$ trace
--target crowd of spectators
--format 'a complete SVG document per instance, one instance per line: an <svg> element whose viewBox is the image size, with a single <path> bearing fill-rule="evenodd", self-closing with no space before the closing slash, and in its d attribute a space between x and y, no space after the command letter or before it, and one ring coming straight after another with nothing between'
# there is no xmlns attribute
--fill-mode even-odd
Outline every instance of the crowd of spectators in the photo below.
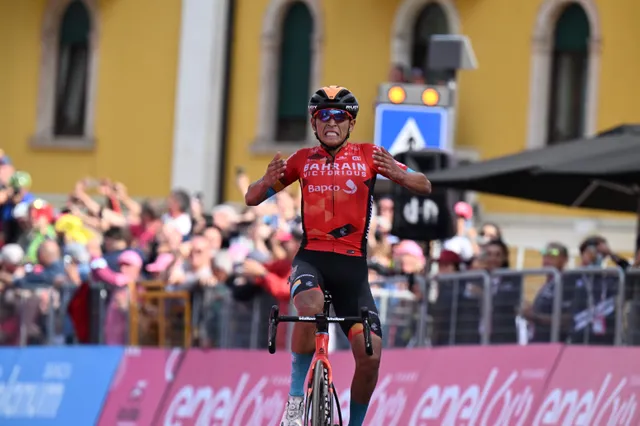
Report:
<svg viewBox="0 0 640 426"><path fill-rule="evenodd" d="M189 339L198 346L222 346L221 337L231 325L222 319L225 306L230 316L255 309L257 300L267 308L277 302L285 313L289 308L289 270L302 240L299 188L295 185L254 208L223 204L206 211L199 196L176 188L163 200L137 201L130 196L124 183L84 178L76 183L64 205L54 206L30 193L31 179L27 172L14 169L8 156L0 152L0 219L1 223L0 276L0 345L86 343L126 344L129 340L131 303L135 295L146 290L142 283L158 283L165 292L187 290L192 296L194 322ZM522 276L492 277L493 311L491 325L480 321L483 286L473 278L460 283L436 278L460 271L489 271L509 267L509 249L497 224L487 223L475 229L472 208L464 202L456 204L457 234L442 244L440 249L411 240L400 240L393 235L394 199L381 196L373 207L368 251L369 277L372 288L394 294L390 307L409 307L407 321L401 322L387 335L387 344L405 346L415 343L418 306L428 304L430 344L477 343L483 326L492 328L492 343L519 342L517 319L528 321L530 341L549 341L554 281L550 276L531 303L522 303ZM610 250L604 238L592 236L579 247L584 266L598 266L606 255L625 269L630 265ZM560 243L550 243L543 253L543 266L565 269L569 250ZM564 294L563 312L567 315L586 308L587 299L576 296L579 279ZM573 322L562 329L562 339L577 339L575 330L583 331L588 323L597 338L594 319L576 328ZM617 290L606 279L596 284L603 303ZM251 178L243 172L237 176L238 191L245 193ZM101 298L91 297L91 283L100 283ZM142 334L154 327L153 321L137 324ZM104 305L104 315L96 320L96 300ZM138 306L148 317L159 313L151 307ZM601 328L611 327L611 314L607 311ZM98 338L88 326L98 322ZM247 334L236 326L231 333ZM229 301L237 302L229 310Z"/></svg>

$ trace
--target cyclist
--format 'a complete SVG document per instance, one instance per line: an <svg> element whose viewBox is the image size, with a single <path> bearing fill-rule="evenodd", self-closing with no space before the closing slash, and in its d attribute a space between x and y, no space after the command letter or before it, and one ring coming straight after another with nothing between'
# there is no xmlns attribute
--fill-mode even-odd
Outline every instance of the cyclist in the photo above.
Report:
<svg viewBox="0 0 640 426"><path fill-rule="evenodd" d="M291 296L299 315L312 316L323 311L323 288L331 293L336 316L358 316L361 307L368 307L372 314L372 323L374 356L366 356L361 324L342 324L342 329L349 338L356 363L351 390L350 415L349 426L362 426L369 402L377 382L382 342L381 325L368 281L368 269L366 259L367 236L373 200L372 193L378 173L416 193L429 194L432 186L424 174L414 172L398 162L385 150L370 144L352 144L347 141L356 123L359 106L355 96L347 89L336 85L320 88L311 98L308 105L313 130L320 144L312 148L302 148L285 160L277 153L270 163L264 176L249 187L245 196L246 205L258 205L295 181L300 181L302 191L303 241L293 262L289 279ZM315 348L313 324L295 324L292 339L292 370L289 397L280 426L302 426L304 415L304 384Z"/></svg>

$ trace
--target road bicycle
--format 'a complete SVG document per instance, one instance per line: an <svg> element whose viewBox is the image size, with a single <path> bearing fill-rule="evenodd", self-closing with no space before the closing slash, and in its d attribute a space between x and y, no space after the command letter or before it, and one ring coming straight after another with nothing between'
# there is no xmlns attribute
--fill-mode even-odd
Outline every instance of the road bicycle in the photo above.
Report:
<svg viewBox="0 0 640 426"><path fill-rule="evenodd" d="M343 426L342 415L336 390L333 381L331 365L328 358L329 350L329 324L334 323L351 322L362 323L364 333L365 348L367 355L373 356L373 348L371 338L370 316L368 308L361 308L360 317L330 317L331 294L324 291L324 311L314 316L279 316L279 307L274 305L271 309L269 321L268 349L271 354L276 353L276 338L278 324L284 322L297 322L312 323L316 324L315 352L307 378L308 385L305 403L305 417L304 422L305 426L334 426L334 402L338 418L338 426Z"/></svg>

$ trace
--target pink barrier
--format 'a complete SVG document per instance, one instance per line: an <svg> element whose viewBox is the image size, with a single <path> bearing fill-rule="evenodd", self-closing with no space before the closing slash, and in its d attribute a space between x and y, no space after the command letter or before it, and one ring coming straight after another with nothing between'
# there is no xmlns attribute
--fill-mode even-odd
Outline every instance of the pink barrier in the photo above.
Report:
<svg viewBox="0 0 640 426"><path fill-rule="evenodd" d="M432 351L424 349L422 350L386 350L383 355L377 388L372 398L367 419L367 425L376 426L386 426L407 424L400 419L407 406L407 399L414 393L422 372L429 361ZM331 359L334 371L334 382L339 394L339 398L344 420L346 425L349 418L350 387L355 365L350 351L333 355Z"/></svg>
<svg viewBox="0 0 640 426"><path fill-rule="evenodd" d="M640 424L640 414L637 409L638 401L640 397L640 348L589 347L567 346L558 362L553 375L545 390L537 412L530 422L531 426L554 425L591 425L595 426L622 425L635 426Z"/></svg>
<svg viewBox="0 0 640 426"><path fill-rule="evenodd" d="M640 348L564 347L560 345L533 345L528 347L516 346L459 347L413 350L390 350L383 353L378 386L371 403L366 426L544 426L548 425L633 426L640 424L637 402L640 397ZM214 351L188 350L179 363L171 360L180 358L161 350L143 350L144 358L126 355L112 389L99 425L135 425L152 424L156 426L276 426L283 410L289 386L290 355L283 353L273 355L260 351ZM351 352L332 353L333 374L346 424L348 419L349 391L354 365ZM148 381L150 393L145 393L142 402L129 398L140 381ZM137 421L123 419L121 413L132 413L137 409ZM167 379L166 371L176 371L171 367L180 364L174 380Z"/></svg>
<svg viewBox="0 0 640 426"><path fill-rule="evenodd" d="M156 422L157 426L222 425L227 426L276 425L281 418L289 388L289 377L290 357L285 352L272 357L265 351L202 351L192 350L185 355L177 378L170 387L164 400L160 418Z"/></svg>
<svg viewBox="0 0 640 426"><path fill-rule="evenodd" d="M174 378L179 367L182 354L180 350L142 348L127 348L114 378L100 419L99 426L144 426L152 424L159 406L167 388Z"/></svg>
<svg viewBox="0 0 640 426"><path fill-rule="evenodd" d="M463 347L455 347L431 350L418 384L407 403L403 417L397 425L425 426L430 425L446 425L505 426L528 425L527 420L552 372L553 367L562 349L560 345L543 345L545 346Z"/></svg>

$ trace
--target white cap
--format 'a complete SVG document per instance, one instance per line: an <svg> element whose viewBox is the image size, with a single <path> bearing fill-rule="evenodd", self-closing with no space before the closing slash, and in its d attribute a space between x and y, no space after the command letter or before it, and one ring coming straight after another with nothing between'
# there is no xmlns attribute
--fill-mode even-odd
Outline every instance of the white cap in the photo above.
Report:
<svg viewBox="0 0 640 426"><path fill-rule="evenodd" d="M24 251L21 246L17 244L11 243L13 244L7 244L3 246L0 252L0 259L4 262L14 265L18 265L22 263L24 256Z"/></svg>
<svg viewBox="0 0 640 426"><path fill-rule="evenodd" d="M25 202L19 202L13 209L13 210L12 214L15 219L22 219L27 217L28 216L29 208L29 203Z"/></svg>

